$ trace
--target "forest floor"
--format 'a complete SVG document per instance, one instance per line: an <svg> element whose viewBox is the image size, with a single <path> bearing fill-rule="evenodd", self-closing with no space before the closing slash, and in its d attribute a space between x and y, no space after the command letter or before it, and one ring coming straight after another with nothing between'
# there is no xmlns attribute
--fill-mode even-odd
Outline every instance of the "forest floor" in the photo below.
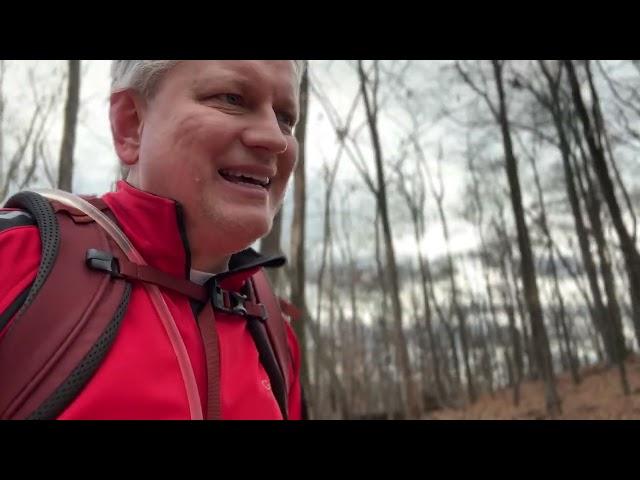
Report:
<svg viewBox="0 0 640 480"><path fill-rule="evenodd" d="M628 378L631 394L627 397L623 393L618 369L595 365L585 368L580 371L581 381L579 385L574 385L569 372L557 376L557 387L562 403L562 413L557 419L640 419L640 357L629 358L626 364ZM545 407L543 385L541 381L528 381L521 384L519 407L513 407L513 388L505 389L495 392L493 396L487 393L480 396L475 404L459 409L444 409L432 412L427 418L432 419L549 419Z"/></svg>

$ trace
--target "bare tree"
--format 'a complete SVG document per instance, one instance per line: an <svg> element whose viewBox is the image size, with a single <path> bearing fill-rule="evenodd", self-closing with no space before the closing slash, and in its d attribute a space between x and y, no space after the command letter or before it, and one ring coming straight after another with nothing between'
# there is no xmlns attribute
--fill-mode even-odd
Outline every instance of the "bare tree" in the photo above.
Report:
<svg viewBox="0 0 640 480"><path fill-rule="evenodd" d="M424 325L428 334L429 348L432 356L437 398L441 401L446 397L440 371L441 367L439 353L436 344L436 338L433 327L432 310L428 292L428 279L426 261L422 252L421 246L425 229L424 222L425 198L425 187L421 170L417 170L412 177L412 181L407 180L401 169L399 165L396 170L399 176L398 187L405 200L410 213L414 228L414 234L417 250L418 270L420 274L420 283L424 312Z"/></svg>
<svg viewBox="0 0 640 480"><path fill-rule="evenodd" d="M301 381L305 392L310 392L310 387L307 358L308 346L306 338L306 325L311 321L307 315L308 311L306 299L305 282L305 242L306 220L306 138L309 96L309 67L308 61L302 77L300 89L300 114L298 123L295 130L295 134L299 147L298 159L294 175L294 196L293 216L291 228L291 273L290 277L291 285L291 301L303 314L292 325L299 341L301 356L303 363L301 369Z"/></svg>
<svg viewBox="0 0 640 480"><path fill-rule="evenodd" d="M610 361L616 363L619 371L622 389L625 395L629 395L630 391L625 364L626 354L621 312L617 299L616 288L601 218L601 194L591 177L585 152L581 147L582 167L576 160L575 168L577 184L584 200L587 213L591 226L591 231L595 239L600 263L600 268L607 298L605 310L607 314L604 325L604 329L606 334L605 343Z"/></svg>
<svg viewBox="0 0 640 480"><path fill-rule="evenodd" d="M445 214L443 205L445 192L441 169L442 153L441 149L438 155L438 186L436 187L432 174L424 157L424 153L419 144L414 137L414 144L422 160L421 165L426 173L430 186L431 192L436 204L447 252L447 260L451 297L451 304L454 314L458 320L458 327L465 371L467 390L467 394L470 402L475 402L477 396L474 381L474 375L471 369L469 337L466 314L459 299L459 290L458 283L456 279L456 271L450 249L450 238L448 221Z"/></svg>
<svg viewBox="0 0 640 480"><path fill-rule="evenodd" d="M505 93L503 76L504 62L497 60L491 61L498 100L497 108L490 98L488 92L477 87L466 72L457 63L459 72L467 84L485 99L487 105L499 126L502 134L506 171L510 189L512 206L515 222L521 259L521 271L526 304L528 308L534 347L536 355L536 362L544 380L545 388L545 400L548 413L553 416L561 414L561 403L555 387L555 381L548 338L545 327L538 289L534 259L523 207L517 160L514 153Z"/></svg>
<svg viewBox="0 0 640 480"><path fill-rule="evenodd" d="M12 154L8 156L6 137L8 136L4 126L8 111L7 106L8 97L4 95L4 80L7 76L8 69L6 63L2 60L2 82L0 82L0 105L3 109L0 118L0 135L2 147L0 163L0 199L5 198L13 188L20 190L31 184L36 179L37 165L41 163L51 184L45 153L47 149L47 133L51 123L50 118L60 96L60 89L55 74L51 76L55 82L46 88L39 84L36 78L37 63L33 63L26 68L26 85L32 97L33 108L22 106L21 110L29 110L28 119L24 128L19 128L13 139L15 146Z"/></svg>
<svg viewBox="0 0 640 480"><path fill-rule="evenodd" d="M73 156L75 144L77 119L80 102L80 72L81 60L68 60L68 81L67 96L65 108L63 132L59 161L58 177L57 188L70 192L72 188L73 164Z"/></svg>
<svg viewBox="0 0 640 480"><path fill-rule="evenodd" d="M513 403L517 406L520 400L520 385L523 375L523 360L520 336L516 324L511 289L509 285L506 263L508 256L506 252L507 248L504 242L500 242L500 249L498 253L498 262L504 283L500 293L509 324L509 333L512 352L510 356L506 351L507 364L509 375L509 383L513 388ZM474 154L470 148L468 137L466 153L468 169L471 176L472 186L471 190L476 212L475 219L481 242L481 263L492 314L495 323L496 311L489 276L489 250L482 227L484 215L483 201L480 192L480 183L474 161Z"/></svg>
<svg viewBox="0 0 640 480"><path fill-rule="evenodd" d="M608 358L617 363L624 393L629 391L624 362L624 344L619 309L616 299L614 281L609 268L604 237L600 220L598 197L593 195L593 189L590 185L589 194L582 184L580 168L575 168L572 161L574 157L565 128L568 126L575 139L582 158L586 162L586 155L581 143L581 137L571 115L566 114L561 95L562 63L557 62L557 67L553 71L546 62L541 60L537 62L546 81L547 93L543 89L534 87L533 82L522 76L517 77L519 84L531 92L537 101L550 112L556 131L558 140L556 144L560 151L563 164L568 197L572 212L583 261L595 305L594 306L576 279L576 284L583 295L594 325L604 341ZM591 226L591 231L596 239L605 288L609 301L605 307L598 282L596 267L589 246L589 237L582 211L580 200L576 190L576 180L586 204L586 210ZM559 257L567 271L575 278L575 274L556 248ZM594 341L595 349L600 357L599 342ZM591 185L589 173L586 171L587 182Z"/></svg>
<svg viewBox="0 0 640 480"><path fill-rule="evenodd" d="M597 271L589 245L589 237L575 183L576 178L571 160L572 152L565 125L571 121L568 116L561 97L561 83L563 70L559 62L554 73L546 62L541 60L538 64L546 82L548 94L544 94L536 89L524 79L519 79L523 84L528 86L529 91L533 93L538 102L549 111L552 117L558 141L558 146L562 161L568 200L570 205L583 264L585 268L594 305L591 311L593 324L604 340L609 356L613 359L613 353L606 329L606 314L601 292L597 278Z"/></svg>
<svg viewBox="0 0 640 480"><path fill-rule="evenodd" d="M358 63L358 71L361 91L364 103L374 154L377 182L376 194L377 205L379 210L385 245L386 259L386 270L388 275L395 329L394 328L400 369L403 377L404 390L407 413L410 418L418 418L420 414L420 404L412 374L402 320L402 307L400 302L397 267L389 217L382 149L379 137L378 124L378 102L377 93L379 85L379 71L378 62L374 61L371 80L365 72L361 59Z"/></svg>
<svg viewBox="0 0 640 480"><path fill-rule="evenodd" d="M263 255L272 256L278 256L283 255L281 244L282 221L283 209L281 208L274 218L271 230L269 232L266 236L261 239L260 250ZM281 281L282 269L269 269L267 273L275 291L279 293L281 286Z"/></svg>
<svg viewBox="0 0 640 480"><path fill-rule="evenodd" d="M636 335L636 340L640 346L640 257L633 237L624 222L622 212L615 193L615 188L610 175L606 159L606 150L598 139L603 137L602 126L603 122L601 118L594 121L589 115L583 99L577 74L572 61L566 60L564 64L567 70L569 82L575 107L581 122L591 157L591 165L599 181L602 193L609 210L621 247L627 271L633 315L633 323ZM597 108L597 98L593 81L588 81L594 107ZM615 162L612 157L610 162ZM591 73L587 70L588 76Z"/></svg>
<svg viewBox="0 0 640 480"><path fill-rule="evenodd" d="M562 353L562 346L564 343L564 352L573 382L577 385L581 381L578 369L579 367L576 359L572 351L564 299L558 278L558 274L553 246L554 243L549 225L545 200L538 170L536 155L529 153L521 142L521 149L529 159L534 176L534 181L536 188L539 208L538 223L541 230L544 236L549 260L548 264L551 270L555 300L559 309L554 314L560 330L557 335L561 353Z"/></svg>

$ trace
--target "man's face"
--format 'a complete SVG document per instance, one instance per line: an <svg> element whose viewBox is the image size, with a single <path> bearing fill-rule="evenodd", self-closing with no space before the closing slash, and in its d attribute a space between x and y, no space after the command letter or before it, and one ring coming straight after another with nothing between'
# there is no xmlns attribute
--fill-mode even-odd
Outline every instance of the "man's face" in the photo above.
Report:
<svg viewBox="0 0 640 480"><path fill-rule="evenodd" d="M202 229L216 229L216 242L223 248L242 249L269 232L274 217L282 202L287 183L297 160L297 142L292 132L298 113L298 83L293 61L242 61L182 61L166 73L150 100L146 102L140 115L140 137L138 161L133 170L132 182L142 190L177 200L183 205L188 229L202 237Z"/></svg>

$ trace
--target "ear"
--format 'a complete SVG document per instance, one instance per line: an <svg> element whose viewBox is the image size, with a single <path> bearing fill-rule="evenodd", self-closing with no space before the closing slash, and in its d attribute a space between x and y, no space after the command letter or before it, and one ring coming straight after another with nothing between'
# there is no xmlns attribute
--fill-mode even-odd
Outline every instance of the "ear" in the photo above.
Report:
<svg viewBox="0 0 640 480"><path fill-rule="evenodd" d="M110 121L113 139L116 152L121 161L127 166L131 167L137 163L139 156L140 143L143 126L144 102L134 91L130 90L117 92L112 94L110 98Z"/></svg>

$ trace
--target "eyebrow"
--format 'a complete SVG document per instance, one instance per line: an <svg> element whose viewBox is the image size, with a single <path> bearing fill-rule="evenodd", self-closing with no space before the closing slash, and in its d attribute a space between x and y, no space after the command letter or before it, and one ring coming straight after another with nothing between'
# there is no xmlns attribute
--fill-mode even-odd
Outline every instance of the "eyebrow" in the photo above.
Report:
<svg viewBox="0 0 640 480"><path fill-rule="evenodd" d="M254 86L254 82L245 73L226 68L223 65L210 69L216 73L207 75L208 70L205 71L203 75L197 78L192 81L192 89L206 88L208 84L216 82L225 82L229 84L234 88L241 90L251 90ZM288 114L292 115L295 123L298 123L300 116L299 105L295 94L291 95L286 95L282 96L276 95L275 99L280 108L287 111Z"/></svg>
<svg viewBox="0 0 640 480"><path fill-rule="evenodd" d="M209 75L205 75L195 78L192 82L192 87L197 88L203 88L213 82L222 82L231 83L235 88L245 89L249 87L250 83L249 79L245 76L236 72L232 73L228 71L216 72L215 76Z"/></svg>

